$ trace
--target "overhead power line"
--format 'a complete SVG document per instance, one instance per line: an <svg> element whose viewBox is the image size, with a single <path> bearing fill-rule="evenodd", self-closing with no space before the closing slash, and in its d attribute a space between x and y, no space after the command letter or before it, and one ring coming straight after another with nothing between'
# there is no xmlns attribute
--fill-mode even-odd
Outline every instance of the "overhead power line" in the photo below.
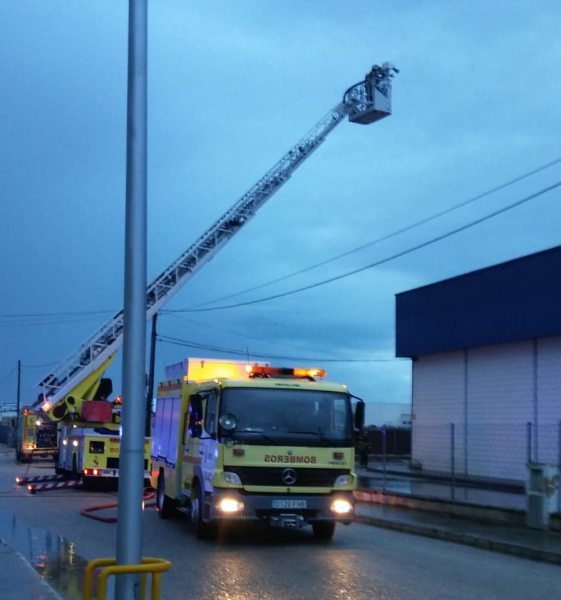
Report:
<svg viewBox="0 0 561 600"><path fill-rule="evenodd" d="M268 338L264 338L263 336L249 335L245 332L236 331L229 328L217 327L216 325L205 323L189 318L184 315L164 312L164 316L174 318L191 324L200 327L240 337L246 340L255 340L261 342L269 342ZM294 344L283 340L283 346L288 347L290 346L301 351L311 350L313 352L317 351L313 348L309 348L301 344Z"/></svg>
<svg viewBox="0 0 561 600"><path fill-rule="evenodd" d="M163 313L194 312L211 304L245 294L280 282L310 271L397 236L459 209L519 182L556 165L561 163L560 157L545 164L450 207L419 220L395 231L350 250L344 252L323 261L261 284L184 309L170 310L162 310ZM39 321L30 321L26 323L16 323L15 326L31 326L57 324L62 324L87 317L110 314L114 314L115 309L109 310L31 313L0 313L0 319L44 319ZM211 308L206 310L216 310L238 306L242 306L248 303L241 303L220 307ZM277 297L277 295L266 298L248 302L250 304L264 301ZM307 286L285 294L287 295L308 289ZM528 199L549 191L550 188L546 188ZM0 322L4 325L15 325L8 322ZM492 214L485 218L492 218L496 214ZM506 208L506 210L519 204L516 204ZM319 282L311 287L323 284ZM405 252L413 252L415 248ZM375 266L382 263L376 263L371 266ZM390 257L384 261L394 259ZM551 189L559 185L555 184ZM451 231L450 235L456 233ZM324 282L329 283L331 279ZM372 268L368 266L364 268Z"/></svg>
<svg viewBox="0 0 561 600"><path fill-rule="evenodd" d="M32 317L32 318L16 316L14 314L11 318L7 316L0 316L0 326L5 327L18 328L52 326L56 326L65 325L71 323L84 323L90 321L96 317L90 313L88 313L82 317L77 315L66 318L57 315L57 316L53 318L48 314L43 317ZM71 315L73 313L67 313Z"/></svg>
<svg viewBox="0 0 561 600"><path fill-rule="evenodd" d="M47 364L32 365L28 365L22 364L22 368L26 370L40 369L50 367L57 364L60 364L60 361L54 361L56 362L45 363Z"/></svg>
<svg viewBox="0 0 561 600"><path fill-rule="evenodd" d="M506 212L561 186L560 181L530 195L461 226L404 250L364 266L318 282L273 295L243 302L215 307L178 309L166 311L171 313L192 312L207 312L241 307L269 301L285 297L322 286L349 277L391 261L441 241Z"/></svg>
<svg viewBox="0 0 561 600"><path fill-rule="evenodd" d="M112 310L97 310L95 311L83 311L61 312L32 313L8 313L0 314L0 318L41 318L50 317L54 318L59 317L65 317L77 316L81 317L86 316L94 316L106 314L115 312Z"/></svg>
<svg viewBox="0 0 561 600"><path fill-rule="evenodd" d="M393 357L371 358L356 358L352 359L346 358L329 358L307 357L297 357L279 354L269 353L262 353L250 352L250 356L254 358L267 358L296 361L323 363L367 363L390 362L401 362L408 359L402 359ZM247 358L248 354L247 350L234 349L211 345L204 344L172 337L157 335L158 341L175 345L203 350L213 351L219 353L242 356Z"/></svg>
<svg viewBox="0 0 561 600"><path fill-rule="evenodd" d="M355 253L393 238L430 222L511 186L551 167L561 163L560 157L543 165L456 204L412 223L366 243L322 261L285 275L254 286L195 305L191 308L200 308L255 291L300 275L331 263Z"/></svg>

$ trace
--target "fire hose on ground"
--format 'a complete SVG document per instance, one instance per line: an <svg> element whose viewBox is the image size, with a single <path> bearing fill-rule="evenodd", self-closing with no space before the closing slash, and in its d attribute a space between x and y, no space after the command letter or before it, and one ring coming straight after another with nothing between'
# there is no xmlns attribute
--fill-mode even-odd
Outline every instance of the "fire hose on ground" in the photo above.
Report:
<svg viewBox="0 0 561 600"><path fill-rule="evenodd" d="M114 502L112 503L102 504L84 508L79 512L82 516L105 523L113 523L117 522L117 517L111 516L104 516L96 514L98 511L107 510L118 508L118 502ZM143 507L155 506L156 502L151 500L155 497L155 492L150 488L145 488L143 496Z"/></svg>

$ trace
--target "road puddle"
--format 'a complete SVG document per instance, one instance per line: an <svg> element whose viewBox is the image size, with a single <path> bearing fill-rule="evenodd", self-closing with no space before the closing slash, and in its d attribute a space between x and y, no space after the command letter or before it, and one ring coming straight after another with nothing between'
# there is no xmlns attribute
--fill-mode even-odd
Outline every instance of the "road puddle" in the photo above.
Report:
<svg viewBox="0 0 561 600"><path fill-rule="evenodd" d="M87 561L77 554L77 549L75 544L66 540L61 536L43 529L30 526L13 514L7 513L0 513L0 538L10 547L25 557L32 566L46 582L60 594L71 600L78 600L82 598L83 574Z"/></svg>

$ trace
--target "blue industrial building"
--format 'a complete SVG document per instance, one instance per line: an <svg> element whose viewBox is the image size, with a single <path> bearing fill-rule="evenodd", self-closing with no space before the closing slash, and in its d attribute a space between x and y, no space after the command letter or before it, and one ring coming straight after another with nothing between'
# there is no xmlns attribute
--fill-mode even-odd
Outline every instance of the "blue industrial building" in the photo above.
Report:
<svg viewBox="0 0 561 600"><path fill-rule="evenodd" d="M413 424L412 458L422 469L447 472L453 468L455 472L468 475L520 481L525 480L529 461L559 465L561 457L561 245L554 248L402 293L396 296L396 356L412 358L413 378L412 402Z"/></svg>

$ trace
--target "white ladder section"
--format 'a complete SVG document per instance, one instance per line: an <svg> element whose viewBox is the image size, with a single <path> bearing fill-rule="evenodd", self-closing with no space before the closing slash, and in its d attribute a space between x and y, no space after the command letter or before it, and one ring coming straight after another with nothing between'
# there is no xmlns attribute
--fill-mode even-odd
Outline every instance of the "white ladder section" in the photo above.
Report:
<svg viewBox="0 0 561 600"><path fill-rule="evenodd" d="M192 276L218 252L255 214L259 208L279 190L299 167L323 142L328 134L347 116L351 122L366 124L374 122L391 114L391 79L397 69L387 62L380 66L375 65L362 81L350 87L345 93L342 101L333 108L301 139L247 192L176 260L147 286L146 299L146 319L150 319L181 287ZM62 398L121 347L123 340L124 314L122 309L117 314L80 346L78 350L39 382L43 397L34 404L35 408L46 400L51 406Z"/></svg>

